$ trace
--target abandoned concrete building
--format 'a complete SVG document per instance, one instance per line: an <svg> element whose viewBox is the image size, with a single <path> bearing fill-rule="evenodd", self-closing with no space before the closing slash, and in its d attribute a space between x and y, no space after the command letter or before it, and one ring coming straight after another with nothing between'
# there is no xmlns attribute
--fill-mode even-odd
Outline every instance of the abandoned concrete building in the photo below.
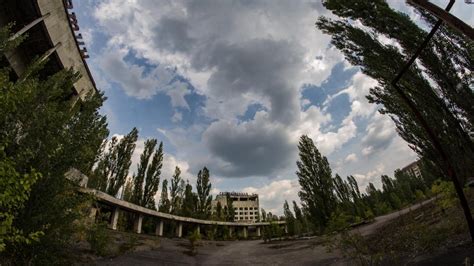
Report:
<svg viewBox="0 0 474 266"><path fill-rule="evenodd" d="M220 192L212 202L212 208L213 214L216 210L219 201L222 207L223 208L228 206L228 199L232 200L232 204L235 212L234 221L237 222L255 222L259 221L259 201L258 194L253 194L238 192Z"/></svg>

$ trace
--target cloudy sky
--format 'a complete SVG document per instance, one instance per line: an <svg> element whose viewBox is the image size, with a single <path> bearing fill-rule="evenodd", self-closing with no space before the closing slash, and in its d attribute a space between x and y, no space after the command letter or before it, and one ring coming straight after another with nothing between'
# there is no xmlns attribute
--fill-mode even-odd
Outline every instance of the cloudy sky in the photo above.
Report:
<svg viewBox="0 0 474 266"><path fill-rule="evenodd" d="M210 169L213 193L221 191L242 191L259 193L262 208L279 214L284 200L296 200L299 187L296 175L297 145L299 136L306 134L313 138L321 152L328 157L334 172L344 176L353 174L363 189L370 181L378 184L380 174L389 174L414 160L416 156L398 136L390 119L377 113L377 106L368 103L365 96L376 83L346 62L341 53L329 44L330 38L315 28L314 23L320 15L329 15L318 0L313 2L284 0L278 1L191 1L122 0L98 1L74 1L80 25L90 56L88 63L98 86L108 98L101 111L108 116L110 134L125 135L134 125L139 129L140 138L134 158L134 169L145 138L156 138L164 143L165 155L163 178L170 178L176 164L182 169L183 177L194 184L198 170L206 166ZM458 1L453 12L473 21L462 1ZM416 18L415 14L400 0L393 0L392 6Z"/></svg>

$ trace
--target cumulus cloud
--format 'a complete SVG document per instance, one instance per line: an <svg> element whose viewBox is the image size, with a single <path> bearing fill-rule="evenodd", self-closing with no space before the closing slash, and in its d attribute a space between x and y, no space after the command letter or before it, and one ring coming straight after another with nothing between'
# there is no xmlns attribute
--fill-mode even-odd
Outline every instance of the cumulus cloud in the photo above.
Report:
<svg viewBox="0 0 474 266"><path fill-rule="evenodd" d="M347 155L345 159L344 158L344 162L348 163L357 162L358 160L357 155L354 153L350 153L352 154Z"/></svg>
<svg viewBox="0 0 474 266"><path fill-rule="evenodd" d="M396 135L395 126L392 120L388 116L377 113L372 117L371 121L368 125L365 132L365 135L362 139L362 144L364 147L361 153L366 156L370 156L375 154L382 150L386 149L390 144L393 139Z"/></svg>
<svg viewBox="0 0 474 266"><path fill-rule="evenodd" d="M216 182L229 177L264 177L273 182L262 187L252 186L245 188L246 192L259 191L263 206L274 213L284 203L277 195L295 199L299 188L296 181L286 177L294 175L298 139L303 134L310 135L324 155L328 156L338 151L355 138L361 140L360 152L342 151L338 161L362 167L353 171L362 179L369 180L379 173L393 169L394 165L378 161L369 167L367 161L376 159L373 155L396 151L405 152L393 146L395 142L403 146L403 141L393 137L395 132L390 120L375 113L378 106L369 104L365 96L378 83L359 72L353 76L349 86L335 95L330 95L326 105L339 94L348 94L351 111L338 125L331 124L332 118L326 108L312 105L310 100L301 98L302 84L322 85L329 76L334 66L343 60L341 53L333 46L329 45L329 37L314 28L314 22L318 16L326 13L320 2L283 1L276 4L272 1L164 1L158 4L153 0L136 1L110 0L99 3L94 13L99 28L110 37L98 63L109 81L117 83L129 96L147 100L159 93L167 94L174 109L171 119L175 124L171 126L156 125L174 148L173 155L165 155L166 176L171 177L175 165L180 165L187 177L204 166L209 167ZM179 125L183 118L182 111L191 109L185 96L191 93L189 84L205 99L202 112L207 117L205 122L184 126ZM252 118L241 119L253 103L263 107ZM362 130L364 136L357 136L361 118L369 121L367 128ZM127 58L131 56L147 64L139 64ZM186 79L189 83L176 80L177 75ZM213 194L221 191L214 187Z"/></svg>
<svg viewBox="0 0 474 266"><path fill-rule="evenodd" d="M259 187L245 187L242 192L252 193L256 193L259 195L259 199L260 207L265 209L266 213L271 212L278 215L283 215L282 211L282 207L286 199L290 204L293 200L299 203L298 192L300 189L299 182L295 179L284 179L273 181L266 185Z"/></svg>

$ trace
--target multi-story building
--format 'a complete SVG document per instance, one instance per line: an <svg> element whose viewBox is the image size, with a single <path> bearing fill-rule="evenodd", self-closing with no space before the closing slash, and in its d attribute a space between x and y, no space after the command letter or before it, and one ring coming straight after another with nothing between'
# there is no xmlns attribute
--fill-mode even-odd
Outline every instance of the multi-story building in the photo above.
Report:
<svg viewBox="0 0 474 266"><path fill-rule="evenodd" d="M421 169L420 171L419 161L415 161L406 166L401 169L401 171L409 175L410 175L414 176L418 178L422 178Z"/></svg>
<svg viewBox="0 0 474 266"><path fill-rule="evenodd" d="M228 205L228 199L232 200L232 204L235 212L234 221L239 222L257 222L259 219L259 203L258 194L254 194L234 192L221 192L212 202L212 209L215 213L218 202L219 202L223 208Z"/></svg>
<svg viewBox="0 0 474 266"><path fill-rule="evenodd" d="M27 38L22 41L18 47L0 56L0 67L7 65L13 69L12 80L20 77L25 71L32 60L39 57L41 61L48 59L39 76L47 77L63 69L72 69L78 72L81 76L71 89L71 99L77 100L84 99L88 94L96 92L96 85L87 65L86 59L88 58L87 50L84 46L83 38L80 32L76 15L72 10L73 6L72 0L1 0L0 5L0 28L9 25L13 25L11 29L14 38L27 35Z"/></svg>

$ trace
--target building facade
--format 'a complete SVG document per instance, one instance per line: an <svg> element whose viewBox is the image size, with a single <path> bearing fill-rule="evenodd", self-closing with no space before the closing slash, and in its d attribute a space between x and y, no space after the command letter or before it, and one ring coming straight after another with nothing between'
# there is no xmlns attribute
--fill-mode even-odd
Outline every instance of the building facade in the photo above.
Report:
<svg viewBox="0 0 474 266"><path fill-rule="evenodd" d="M219 201L222 207L228 206L228 199L232 200L232 204L234 209L234 222L255 222L259 221L259 201L258 194L253 194L237 192L220 192L212 202L212 212L215 213L217 206Z"/></svg>
<svg viewBox="0 0 474 266"><path fill-rule="evenodd" d="M415 161L404 167L400 170L406 174L414 176L418 178L422 178L421 170L419 165L419 161Z"/></svg>
<svg viewBox="0 0 474 266"><path fill-rule="evenodd" d="M48 59L39 74L43 77L47 77L63 69L72 69L80 74L80 78L71 89L71 99L78 100L83 99L97 91L95 82L89 70L86 60L89 56L74 12L72 0L1 0L0 5L0 27L12 25L11 31L14 39L23 35L27 35L26 39L22 41L18 47L1 55L0 62L2 67L7 65L13 69L14 79L20 77L34 59L39 57L41 61Z"/></svg>

